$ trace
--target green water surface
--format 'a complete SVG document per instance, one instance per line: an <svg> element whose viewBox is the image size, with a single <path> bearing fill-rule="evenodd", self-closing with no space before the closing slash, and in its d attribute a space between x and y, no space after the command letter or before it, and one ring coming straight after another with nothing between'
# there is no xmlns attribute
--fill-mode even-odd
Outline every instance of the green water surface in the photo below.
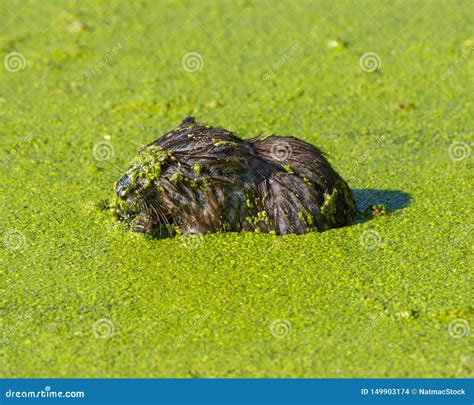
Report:
<svg viewBox="0 0 474 405"><path fill-rule="evenodd" d="M472 307L473 130L474 43L472 1L194 1L182 2L68 1L28 2L11 0L0 3L0 131L1 315L0 372L3 377L473 377ZM341 229L303 235L223 234L155 240L126 231L95 204L111 195L113 184L141 146L175 127L188 114L206 123L224 127L246 138L263 133L295 136L320 147L354 190L360 210L375 202L385 204L392 213ZM360 57L370 52L375 54L376 71Z"/></svg>

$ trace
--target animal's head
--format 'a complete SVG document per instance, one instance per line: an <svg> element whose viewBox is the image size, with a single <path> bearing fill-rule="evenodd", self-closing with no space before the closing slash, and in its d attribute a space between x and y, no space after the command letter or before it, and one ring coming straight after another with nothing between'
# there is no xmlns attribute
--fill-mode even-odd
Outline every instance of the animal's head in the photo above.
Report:
<svg viewBox="0 0 474 405"><path fill-rule="evenodd" d="M147 232L163 225L170 231L172 227L178 227L185 233L217 231L230 192L236 187L241 187L248 176L242 175L248 168L252 157L248 152L249 147L239 138L225 130L199 124L188 118L182 122L180 126L147 146L143 147L126 172L115 184L116 198L115 210L119 219L130 224L136 231Z"/></svg>
<svg viewBox="0 0 474 405"><path fill-rule="evenodd" d="M233 146L212 139L196 142L191 139L185 139L187 145L195 143L196 148L192 153L180 151L177 146L166 149L154 143L144 147L132 162L127 171L115 184L116 199L115 210L119 220L129 223L134 230L145 233L162 225L170 232L172 227L180 227L183 232L200 232L204 229L196 223L201 220L206 221L206 216L219 216L218 210L220 204L216 200L215 190L211 190L210 186L218 184L227 185L235 182L229 177L235 175L233 168L240 166L233 159L229 151ZM178 144L181 136L177 135L175 139ZM214 158L212 154L217 154L222 157Z"/></svg>
<svg viewBox="0 0 474 405"><path fill-rule="evenodd" d="M116 213L119 219L128 223L144 227L143 231L146 232L161 222L166 225L167 221L165 216L171 214L172 208L166 203L170 200L165 197L165 185L169 182L169 173L179 173L179 164L170 151L167 151L154 144L150 144L140 150L139 155L132 161L130 166L126 173L117 181L115 186L116 196ZM162 175L166 172L168 176Z"/></svg>

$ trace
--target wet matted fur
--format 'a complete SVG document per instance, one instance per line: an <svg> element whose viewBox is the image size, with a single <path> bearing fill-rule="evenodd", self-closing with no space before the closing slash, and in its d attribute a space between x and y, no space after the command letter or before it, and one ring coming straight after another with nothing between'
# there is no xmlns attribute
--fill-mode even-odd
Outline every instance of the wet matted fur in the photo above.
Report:
<svg viewBox="0 0 474 405"><path fill-rule="evenodd" d="M116 183L116 212L119 219L130 224L135 231L148 233L165 228L169 230L178 229L185 233L204 233L230 231L274 232L278 234L300 234L315 230L321 231L342 226L350 222L356 211L354 200L349 186L332 167L319 149L308 143L293 137L259 136L245 141L223 128L202 125L189 116L175 129L142 148L126 172Z"/></svg>

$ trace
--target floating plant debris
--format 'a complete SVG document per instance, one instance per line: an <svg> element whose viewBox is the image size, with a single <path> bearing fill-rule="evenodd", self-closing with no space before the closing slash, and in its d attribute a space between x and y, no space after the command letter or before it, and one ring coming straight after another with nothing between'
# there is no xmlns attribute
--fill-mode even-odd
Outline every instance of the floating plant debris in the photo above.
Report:
<svg viewBox="0 0 474 405"><path fill-rule="evenodd" d="M371 205L364 211L364 215L367 217L375 217L379 216L388 215L390 211L389 210L385 205L381 204L374 204L376 205Z"/></svg>
<svg viewBox="0 0 474 405"><path fill-rule="evenodd" d="M341 50L347 48L347 42L338 38L336 38L328 40L326 44L329 49L337 50Z"/></svg>

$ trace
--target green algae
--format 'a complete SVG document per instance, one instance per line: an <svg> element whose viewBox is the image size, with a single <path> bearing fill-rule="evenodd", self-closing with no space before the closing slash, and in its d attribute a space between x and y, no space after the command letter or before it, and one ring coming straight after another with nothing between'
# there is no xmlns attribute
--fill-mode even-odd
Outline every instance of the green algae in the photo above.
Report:
<svg viewBox="0 0 474 405"><path fill-rule="evenodd" d="M89 30L70 33L71 19L62 18L57 5L31 2L24 11L18 2L7 1L0 14L7 24L15 14L21 22L0 36L1 56L16 49L26 57L25 69L15 73L0 69L0 134L1 183L7 192L1 194L2 247L0 251L2 338L2 376L16 377L472 377L472 336L453 338L448 331L457 319L473 324L472 289L472 200L466 191L472 188L472 152L454 161L448 149L455 141L472 145L471 61L455 65L467 40L472 40L471 2L431 3L426 2L345 4L333 12L334 1L283 3L276 10L266 2L252 1L241 16L238 4L214 2L201 12L199 4L166 2L158 10L154 2L96 3L94 13L79 2L68 7ZM111 195L114 181L125 171L139 147L171 129L189 114L249 137L261 131L296 136L325 150L331 163L356 192L360 211L383 203L391 214L365 218L362 223L321 233L281 237L261 233L221 234L163 239L134 234L110 217L113 203L88 208ZM89 80L82 79L116 42L119 30L128 36L119 52ZM358 64L361 53L375 51L382 59L383 73L363 74ZM262 76L284 49L289 49L295 34L301 46L267 81ZM189 73L180 68L184 52L201 52L206 62L199 72ZM106 161L96 160L91 150L106 134L115 154ZM207 33L174 21L187 19L193 14L208 31L226 33L211 44ZM107 339L96 339L92 325L103 319L111 320L115 332ZM271 324L278 318L291 322L292 333L281 340L272 335ZM340 52L326 49L327 39L341 37L350 44ZM409 99L417 109L396 109ZM222 108L208 106L211 100L220 100ZM450 76L440 79L451 66L457 66ZM403 192L412 196L408 204L403 198ZM167 158L159 150L158 160Z"/></svg>
<svg viewBox="0 0 474 405"><path fill-rule="evenodd" d="M389 210L385 205L381 204L373 204L375 205L370 205L364 212L365 215L369 217L371 216L376 217L374 216L379 216L388 215L390 211Z"/></svg>
<svg viewBox="0 0 474 405"><path fill-rule="evenodd" d="M314 183L310 181L307 177L303 177L303 181L307 184L312 187L314 187Z"/></svg>
<svg viewBox="0 0 474 405"><path fill-rule="evenodd" d="M200 176L203 169L203 165L198 163L194 164L193 163L192 169L193 167L193 171L197 174L195 175Z"/></svg>
<svg viewBox="0 0 474 405"><path fill-rule="evenodd" d="M175 182L181 182L184 178L184 177L181 172L176 172L170 177L170 181Z"/></svg>
<svg viewBox="0 0 474 405"><path fill-rule="evenodd" d="M137 157L132 160L131 166L134 167L152 165L158 165L163 163L167 158L171 156L170 152L164 150L158 146L154 145L150 145L140 149L139 153Z"/></svg>
<svg viewBox="0 0 474 405"><path fill-rule="evenodd" d="M215 143L214 141L214 146L217 147L224 146L228 146L235 147L236 145L236 143L232 141L216 141Z"/></svg>
<svg viewBox="0 0 474 405"><path fill-rule="evenodd" d="M246 221L250 224L256 227L256 230L260 229L258 227L260 223L262 223L269 224L270 222L266 211L258 211L255 216L248 216L246 217Z"/></svg>
<svg viewBox="0 0 474 405"><path fill-rule="evenodd" d="M315 222L314 218L312 214L306 210L302 210L304 211L298 212L298 214L299 218L304 220L309 230L315 230Z"/></svg>
<svg viewBox="0 0 474 405"><path fill-rule="evenodd" d="M126 190L128 191L137 187L139 179L141 188L146 188L153 184L153 182L161 176L161 166L166 159L172 157L170 153L161 149L160 147L154 145L150 145L141 149L137 157L132 160L128 173L130 174L130 183Z"/></svg>
<svg viewBox="0 0 474 405"><path fill-rule="evenodd" d="M339 193L337 188L334 188L331 194L325 193L324 196L324 201L322 206L320 207L321 213L326 219L330 223L335 224L335 217L337 210L337 201L339 197Z"/></svg>

